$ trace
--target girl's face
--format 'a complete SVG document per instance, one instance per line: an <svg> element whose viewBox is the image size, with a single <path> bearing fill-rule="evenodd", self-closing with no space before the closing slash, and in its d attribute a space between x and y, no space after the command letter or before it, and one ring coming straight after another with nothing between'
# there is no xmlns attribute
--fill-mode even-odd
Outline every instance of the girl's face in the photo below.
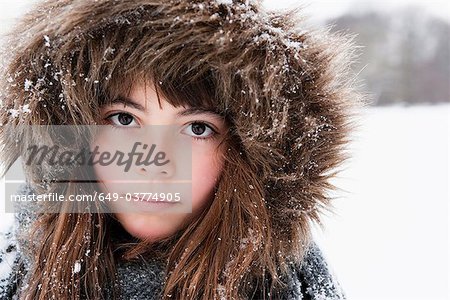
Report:
<svg viewBox="0 0 450 300"><path fill-rule="evenodd" d="M222 145L217 149L227 130L224 118L213 112L201 110L189 110L189 106L176 108L168 103L163 96L159 95L161 106L158 101L158 96L151 83L136 85L128 96L119 99L101 109L101 119L108 124L127 130L153 125L170 125L178 130L179 137L190 141L192 156L191 174L192 200L192 213L161 211L156 212L122 211L115 210L115 215L126 231L136 238L155 240L167 237L172 235L192 221L214 196L214 191L223 166L223 160L224 146ZM136 179L147 180L168 180L175 177L177 172L183 172L175 165L173 157L165 169L152 164L144 167L132 165L130 171ZM94 163L94 169L102 192L122 194L131 192L122 185L104 180L119 166L102 166ZM95 145L110 147L112 141L100 135L95 141ZM110 202L109 205L119 205L115 202ZM130 202L125 205L135 205ZM116 143L122 143L117 139ZM149 146L153 143L149 142Z"/></svg>

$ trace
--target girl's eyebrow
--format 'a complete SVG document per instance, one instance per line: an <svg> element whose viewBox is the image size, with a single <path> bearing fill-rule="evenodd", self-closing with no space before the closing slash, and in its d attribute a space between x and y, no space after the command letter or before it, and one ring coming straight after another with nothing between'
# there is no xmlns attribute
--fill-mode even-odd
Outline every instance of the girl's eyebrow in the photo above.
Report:
<svg viewBox="0 0 450 300"><path fill-rule="evenodd" d="M128 98L127 97L119 96L109 103L112 105L113 104L122 104L125 106L130 106L134 108L135 109L145 112L145 108L141 105L140 104L135 102Z"/></svg>
<svg viewBox="0 0 450 300"><path fill-rule="evenodd" d="M202 108L190 108L190 107L178 112L177 115L179 117L185 116L189 116L201 114L207 115L214 118L218 119L222 119L223 118L222 114L214 109ZM131 99L123 96L120 96L116 98L109 104L122 104L126 106L129 106L140 111L144 112L147 110L140 104L135 102Z"/></svg>
<svg viewBox="0 0 450 300"><path fill-rule="evenodd" d="M177 113L177 116L181 117L182 116L189 116L201 114L210 116L211 117L216 119L221 120L223 119L222 114L221 114L215 110L211 109L199 108L187 108Z"/></svg>

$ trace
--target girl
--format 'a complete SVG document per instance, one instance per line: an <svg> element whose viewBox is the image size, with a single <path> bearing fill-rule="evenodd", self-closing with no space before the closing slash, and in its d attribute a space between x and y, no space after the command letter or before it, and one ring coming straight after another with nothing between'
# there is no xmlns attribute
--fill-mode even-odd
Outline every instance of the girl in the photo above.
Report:
<svg viewBox="0 0 450 300"><path fill-rule="evenodd" d="M0 294L2 299L328 299L343 299L344 295L311 237L311 224L320 221L320 213L330 208L331 179L345 158L344 148L351 126L352 112L362 97L354 91L347 71L352 47L348 39L342 36L303 30L296 11L281 13L265 12L257 1L149 1L145 0L97 1L48 0L35 7L10 34L4 56L0 137L5 147L0 156L7 170L26 149L15 141L26 134L23 125L105 125L122 128L170 124L179 128L177 138L192 138L192 213L157 212L149 213L114 211L106 213L65 213L62 203L58 213L21 210L16 213L16 230L6 236L10 246L2 250L0 263L11 262L10 271L1 279ZM21 194L41 194L53 189L52 182L42 185L42 174L52 173L43 166L41 170L25 169L28 184L21 189ZM174 166L141 168L133 167L138 177L166 179L176 172ZM97 188L107 192L120 187L105 183ZM64 191L66 196L75 191L75 182L69 182ZM108 172L98 167L95 171L99 183ZM38 141L46 138L37 132L28 138Z"/></svg>

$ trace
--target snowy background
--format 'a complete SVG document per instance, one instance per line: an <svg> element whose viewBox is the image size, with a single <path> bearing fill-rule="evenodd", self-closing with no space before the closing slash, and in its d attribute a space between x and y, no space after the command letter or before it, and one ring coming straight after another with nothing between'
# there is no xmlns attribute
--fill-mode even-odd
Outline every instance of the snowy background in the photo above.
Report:
<svg viewBox="0 0 450 300"><path fill-rule="evenodd" d="M382 299L434 300L450 298L449 221L450 210L449 177L450 99L442 99L443 104L431 105L368 107L363 110L358 121L360 126L354 134L350 149L352 157L334 183L343 190L336 194L335 214L324 216L325 231L316 229L315 236L331 266L345 290L349 300ZM267 0L263 3L272 10L299 5L305 6L305 12L313 24L325 24L327 19L335 17L349 10L392 10L407 4L414 4L420 10L426 11L439 18L450 22L448 1L427 1L415 0L393 1L351 1L347 0L333 1L297 1ZM0 0L0 33L4 32L35 0ZM0 231L12 222L12 214L4 214L4 199L0 196Z"/></svg>

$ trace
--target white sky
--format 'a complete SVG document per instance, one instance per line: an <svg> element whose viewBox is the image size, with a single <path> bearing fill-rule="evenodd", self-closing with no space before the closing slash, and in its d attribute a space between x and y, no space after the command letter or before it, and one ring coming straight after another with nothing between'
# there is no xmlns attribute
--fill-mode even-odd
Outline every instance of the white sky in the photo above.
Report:
<svg viewBox="0 0 450 300"><path fill-rule="evenodd" d="M337 16L348 10L355 12L362 11L369 8L384 11L391 11L399 7L407 5L417 6L419 9L427 11L432 14L437 16L450 22L450 1L446 0L364 0L283 0L263 0L263 3L269 8L274 9L299 6L306 6L305 13L310 16L312 20L316 20L320 21L327 18Z"/></svg>

